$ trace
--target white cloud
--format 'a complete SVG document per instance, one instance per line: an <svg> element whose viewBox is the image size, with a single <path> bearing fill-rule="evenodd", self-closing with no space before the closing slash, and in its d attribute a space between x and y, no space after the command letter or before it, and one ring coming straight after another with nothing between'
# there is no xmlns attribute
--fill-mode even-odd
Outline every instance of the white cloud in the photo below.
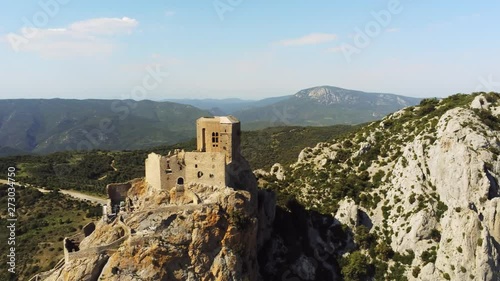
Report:
<svg viewBox="0 0 500 281"><path fill-rule="evenodd" d="M337 35L335 34L323 33L312 33L299 38L289 39L288 39L277 42L278 45L285 46L291 46L312 45L316 45L324 43L330 42L337 39Z"/></svg>
<svg viewBox="0 0 500 281"><path fill-rule="evenodd" d="M60 28L31 28L23 27L19 34L10 33L5 37L13 49L17 51L35 52L44 57L90 56L97 54L106 54L111 53L115 46L110 37L127 34L129 34L139 25L138 20L126 17L121 18L96 18L72 23L66 27Z"/></svg>
<svg viewBox="0 0 500 281"><path fill-rule="evenodd" d="M127 34L131 32L138 24L138 20L126 17L122 18L98 18L72 23L69 28L72 32L90 34L99 35L104 35Z"/></svg>

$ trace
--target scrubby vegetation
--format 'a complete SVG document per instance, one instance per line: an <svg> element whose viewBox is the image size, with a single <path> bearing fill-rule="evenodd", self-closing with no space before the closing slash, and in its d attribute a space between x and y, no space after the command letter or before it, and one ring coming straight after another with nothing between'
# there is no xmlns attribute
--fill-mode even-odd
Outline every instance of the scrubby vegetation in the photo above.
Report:
<svg viewBox="0 0 500 281"><path fill-rule="evenodd" d="M16 268L18 280L26 280L34 274L51 269L63 256L63 238L71 236L79 232L82 227L101 213L100 209L82 201L73 200L57 192L53 192L44 194L32 188L16 187L16 211L17 217L16 228ZM10 246L6 243L8 235L8 231L3 231L6 227L7 209L1 208L0 213L0 242L0 253L7 253ZM3 261L0 265L0 280L11 280L12 276L8 275L7 264ZM0 185L0 206L7 206L7 185Z"/></svg>
<svg viewBox="0 0 500 281"><path fill-rule="evenodd" d="M325 127L276 127L255 131L243 132L241 146L242 154L249 162L253 169L262 169L269 170L273 164L278 163L285 165L289 165L297 161L297 157L302 149L306 147L315 145L320 142L330 141L337 137L340 137L362 126L336 125Z"/></svg>
<svg viewBox="0 0 500 281"><path fill-rule="evenodd" d="M9 166L16 166L18 173L17 180L21 182L51 189L72 189L82 191L87 193L104 194L104 187L110 183L127 181L131 179L144 176L144 162L150 152L155 152L161 154L166 154L170 151L179 148L191 151L196 149L195 139L190 141L174 145L167 145L145 150L123 151L108 151L96 150L88 152L80 152L72 151L55 153L47 155L33 155L15 156L0 158L0 170L6 171ZM290 164L296 160L299 153L303 147L323 141L327 141L353 130L356 127L342 125L327 127L285 127L271 128L258 131L244 132L242 136L242 153L254 169L260 168L269 169L271 165L277 162L285 164Z"/></svg>
<svg viewBox="0 0 500 281"><path fill-rule="evenodd" d="M490 103L500 100L500 93L476 93L471 95L459 94L443 99L425 99L417 106L407 108L338 138L331 142L319 144L314 147L303 149L302 160L285 171L285 179L279 181L272 177L264 178L260 181L263 187L277 192L278 204L286 208L286 202L292 199L297 200L307 208L323 214L337 214L339 202L348 198L364 208L368 213L377 210L384 220L381 226L371 230L363 226L357 227L353 237L357 247L351 255L342 262L343 266L342 274L346 280L356 280L368 274L378 280L406 280L405 276L409 271L416 279L420 272L420 267L411 267L413 260L418 257L423 264L436 262L437 250L433 245L416 258L414 252L400 253L395 252L390 248L391 238L396 232L403 231L409 232L413 229L407 222L402 224L403 229L393 229L388 222L399 216L407 219L412 215L424 210L435 217L438 222L448 210L448 206L441 201L434 185L425 179L430 174L429 167L419 160L415 152L403 150L406 145L416 140L423 144L424 155L436 140L435 132L439 120L448 110L459 107L468 108L476 96L480 94L485 95ZM405 196L401 190L391 190L391 180L399 178L400 174L393 174L395 165L403 169L416 169L421 171L415 183L421 186L418 190L426 190L426 192L412 192ZM491 110L473 110L478 119L491 130L500 130L500 121ZM441 239L440 229L432 229L429 236L429 243L439 243ZM371 270L360 272L353 270L351 264L362 264ZM485 169L492 170L492 165L486 162ZM393 193L389 198L384 196L390 189ZM408 203L413 206L410 211L405 209ZM500 154L491 149L495 155Z"/></svg>
<svg viewBox="0 0 500 281"><path fill-rule="evenodd" d="M323 148L334 144L338 145L333 158L325 158L325 162L320 168L310 164L301 164L289 170L284 181L275 181L271 178L266 180L265 188L274 189L280 197L280 202L285 202L290 198L296 198L306 206L323 213L335 213L338 201L345 197L349 197L359 204L368 208L377 206L380 200L375 190L393 176L389 166L387 170L379 169L374 175L367 171L367 167L378 167L382 168L390 162L396 164L399 160L404 168L409 160L402 156L403 145L414 140L415 136L421 136L425 141L426 145L431 145L435 140L432 134L436 128L439 117L452 108L469 106L477 94L468 95L462 94L457 94L441 100L435 99L423 99L419 106L406 108L396 115L390 116L382 121L374 122L350 133L336 138L333 142L327 143L320 147L305 149L306 155L305 162L310 161L320 154ZM438 197L423 197L412 194L409 200L412 205L418 198L419 209L425 208L429 203L434 204L438 220L447 210L447 206L440 201ZM486 94L490 100L498 99L498 94ZM500 124L489 117L484 118L477 115L485 120ZM424 169L428 172L428 167L420 167Z"/></svg>

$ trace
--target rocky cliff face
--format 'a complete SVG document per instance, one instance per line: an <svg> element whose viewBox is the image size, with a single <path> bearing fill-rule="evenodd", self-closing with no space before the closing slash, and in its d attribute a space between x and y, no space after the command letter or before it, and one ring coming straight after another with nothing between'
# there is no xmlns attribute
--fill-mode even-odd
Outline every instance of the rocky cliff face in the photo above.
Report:
<svg viewBox="0 0 500 281"><path fill-rule="evenodd" d="M341 265L337 271L347 280L357 280L369 278L396 280L500 280L500 193L499 189L500 169L500 94L457 95L440 101L426 100L416 107L410 107L390 115L379 122L373 123L350 136L302 150L297 163L277 180L268 185L281 193L296 198L305 206L332 218L333 224L342 223L347 234L343 237L346 247L332 247L332 254ZM302 276L300 280L322 280L312 275ZM324 266L318 263L308 271L325 270ZM354 271L355 267L365 267L365 271ZM355 243L349 250L349 243Z"/></svg>
<svg viewBox="0 0 500 281"><path fill-rule="evenodd" d="M142 179L132 181L126 195L129 201L126 211L121 211L113 221L99 220L94 231L80 242L77 251L71 251L66 254L66 264L42 275L43 280L209 280L259 280L259 273L257 259L257 251L260 244L269 234L265 234L266 228L274 218L274 198L264 193L257 195L255 177L246 175L252 171L241 169L233 177L236 185L246 189L237 190L227 187L208 186L199 184L186 185L183 190L174 188L170 191L157 192ZM258 234L259 228L262 234Z"/></svg>

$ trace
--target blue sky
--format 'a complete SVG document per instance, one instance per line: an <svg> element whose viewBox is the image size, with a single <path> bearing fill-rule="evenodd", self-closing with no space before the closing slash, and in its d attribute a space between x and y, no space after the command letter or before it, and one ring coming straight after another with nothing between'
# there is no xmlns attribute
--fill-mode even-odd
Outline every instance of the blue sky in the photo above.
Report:
<svg viewBox="0 0 500 281"><path fill-rule="evenodd" d="M496 18L500 8L499 1L432 1L428 0L344 1L320 0L315 1L277 0L142 1L48 0L2 1L0 7L0 98L143 98L156 100L170 98L217 98L234 97L253 99L291 94L308 87L328 85L373 92L386 92L418 97L445 96L459 92L467 93L477 90L500 90L499 55L500 32ZM134 89L143 86L145 78L154 82L140 95L134 95ZM162 72L161 80L151 80L151 69ZM50 3L48 9L39 3Z"/></svg>

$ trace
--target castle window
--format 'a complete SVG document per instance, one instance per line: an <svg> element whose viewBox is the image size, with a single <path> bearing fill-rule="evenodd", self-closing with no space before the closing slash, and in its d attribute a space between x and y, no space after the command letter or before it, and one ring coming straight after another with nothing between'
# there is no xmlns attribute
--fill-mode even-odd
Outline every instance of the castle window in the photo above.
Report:
<svg viewBox="0 0 500 281"><path fill-rule="evenodd" d="M199 165L195 164L195 168L198 168L198 166Z"/></svg>
<svg viewBox="0 0 500 281"><path fill-rule="evenodd" d="M217 132L213 132L212 135L212 143L218 143L219 141L219 133Z"/></svg>
<svg viewBox="0 0 500 281"><path fill-rule="evenodd" d="M197 174L198 178L201 178L203 176L203 172L199 171Z"/></svg>

